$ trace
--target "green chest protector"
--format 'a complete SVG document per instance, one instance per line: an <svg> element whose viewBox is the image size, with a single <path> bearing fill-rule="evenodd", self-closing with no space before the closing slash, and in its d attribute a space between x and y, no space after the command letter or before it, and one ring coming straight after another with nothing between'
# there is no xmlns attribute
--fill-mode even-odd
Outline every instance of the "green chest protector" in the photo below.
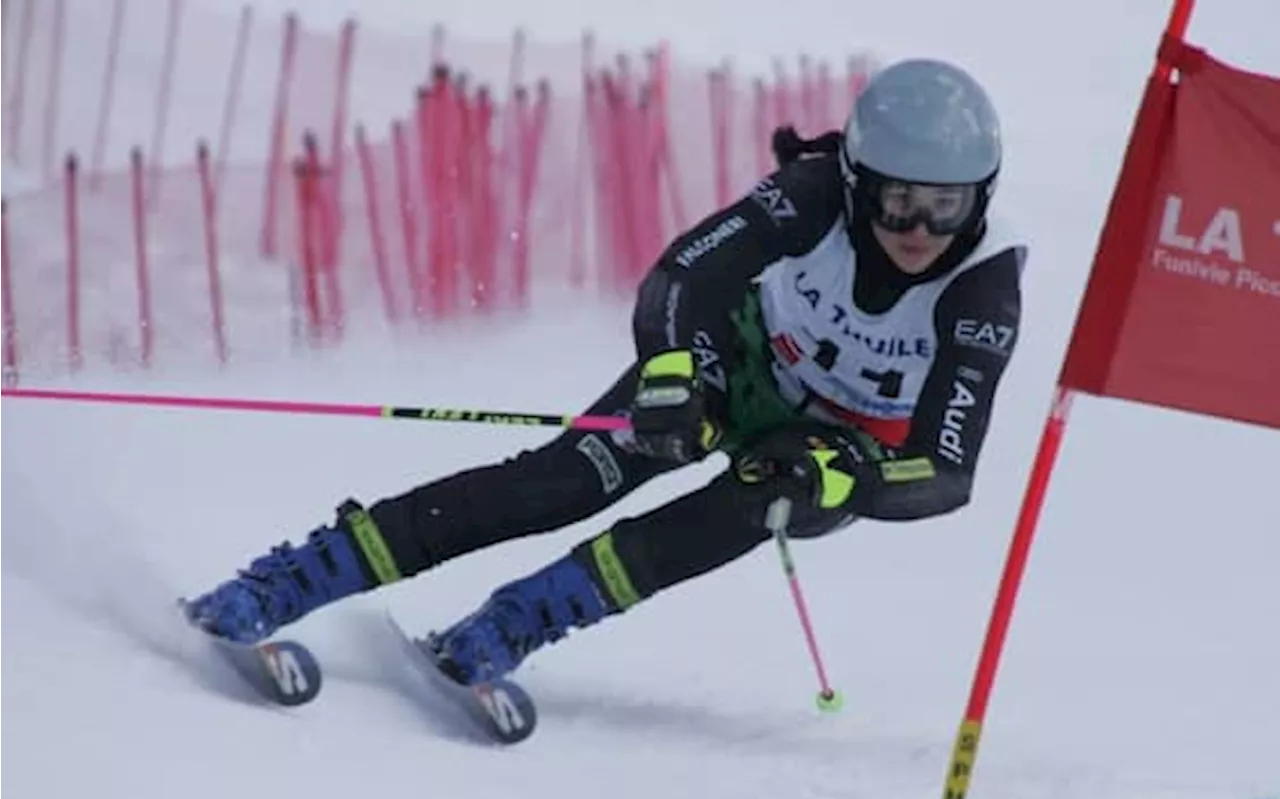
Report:
<svg viewBox="0 0 1280 799"><path fill-rule="evenodd" d="M803 414L787 403L779 392L771 370L772 354L761 311L758 287L752 287L747 293L742 308L729 314L738 338L728 368L728 398L726 427L720 448L731 455L747 440L761 433L784 426L804 418Z"/></svg>

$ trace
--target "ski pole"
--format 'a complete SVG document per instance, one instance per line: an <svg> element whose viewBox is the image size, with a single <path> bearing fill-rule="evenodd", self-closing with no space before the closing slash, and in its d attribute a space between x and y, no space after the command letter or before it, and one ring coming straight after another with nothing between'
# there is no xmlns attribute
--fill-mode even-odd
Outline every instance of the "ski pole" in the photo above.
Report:
<svg viewBox="0 0 1280 799"><path fill-rule="evenodd" d="M767 507L765 523L777 543L784 571L805 637L809 652L817 674L820 689L816 698L816 707L825 712L836 712L842 709L844 701L843 695L830 685L818 647L816 637L801 590L794 563L789 550L787 531L792 510L791 500L781 496Z"/></svg>
<svg viewBox="0 0 1280 799"><path fill-rule="evenodd" d="M603 431L630 429L629 421L623 417L595 415L562 415L525 412L376 405L284 401L59 390L4 388L2 394L7 397L198 409L227 410L390 418L506 425L554 427Z"/></svg>

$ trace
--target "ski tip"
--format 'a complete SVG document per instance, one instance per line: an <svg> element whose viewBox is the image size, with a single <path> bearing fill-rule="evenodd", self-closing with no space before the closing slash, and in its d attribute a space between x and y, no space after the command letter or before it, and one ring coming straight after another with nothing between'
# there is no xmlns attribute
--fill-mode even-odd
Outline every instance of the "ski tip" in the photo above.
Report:
<svg viewBox="0 0 1280 799"><path fill-rule="evenodd" d="M306 646L294 640L269 640L253 643L241 642L221 636L199 624L192 616L186 598L178 598L177 607L187 625L202 636L262 698L283 706L296 706L308 703L318 697L323 681L322 669L317 659Z"/></svg>
<svg viewBox="0 0 1280 799"><path fill-rule="evenodd" d="M429 686L433 695L441 697L458 709L488 741L505 746L519 743L530 737L536 728L538 715L534 701L518 683L505 678L472 685L467 685L454 679L441 665L437 648L432 644L437 633L429 632L424 636L409 635L388 610L387 617L390 625L399 635L405 650L427 678L423 687Z"/></svg>
<svg viewBox="0 0 1280 799"><path fill-rule="evenodd" d="M276 641L258 645L254 648L261 659L266 677L270 680L269 685L276 702L286 706L296 706L310 702L319 694L323 683L323 674L316 659L306 647L294 641Z"/></svg>
<svg viewBox="0 0 1280 799"><path fill-rule="evenodd" d="M537 725L537 710L535 704L525 690L516 683L504 680L472 685L470 689L476 700L487 716L486 720L489 733L497 742L507 745L520 743L532 735Z"/></svg>

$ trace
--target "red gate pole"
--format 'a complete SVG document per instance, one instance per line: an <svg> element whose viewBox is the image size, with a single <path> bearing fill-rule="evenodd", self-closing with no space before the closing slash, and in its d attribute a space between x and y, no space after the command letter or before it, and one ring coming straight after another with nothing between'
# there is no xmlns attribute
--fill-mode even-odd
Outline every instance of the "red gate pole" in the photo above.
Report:
<svg viewBox="0 0 1280 799"><path fill-rule="evenodd" d="M945 779L943 799L962 799L966 797L977 755L982 728L999 665L999 661L1015 605L1018 592L1052 473L1060 447L1075 390L1065 385L1060 378L1050 413L1042 433L991 614L964 715L957 734ZM1175 0L1164 36L1181 40L1185 34L1194 0ZM1117 194L1130 182L1145 182L1153 176L1136 174L1131 169L1127 175L1123 170L1117 185ZM1168 82L1169 66L1157 61L1153 77L1156 82ZM1135 131L1143 129L1141 109Z"/></svg>

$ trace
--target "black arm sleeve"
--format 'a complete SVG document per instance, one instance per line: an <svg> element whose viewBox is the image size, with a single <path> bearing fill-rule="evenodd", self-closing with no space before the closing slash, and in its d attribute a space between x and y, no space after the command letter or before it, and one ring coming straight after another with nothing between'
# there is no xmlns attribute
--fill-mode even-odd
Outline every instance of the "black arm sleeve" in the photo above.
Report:
<svg viewBox="0 0 1280 799"><path fill-rule="evenodd" d="M914 460L921 468L896 470L881 464L881 480L858 501L858 515L885 520L911 520L946 513L968 503L979 455L988 427L998 384L1016 343L1020 312L1019 278L1026 248L1014 247L1002 251L956 278L939 301L934 318L940 347L912 418L911 432L903 448L894 454L893 461Z"/></svg>
<svg viewBox="0 0 1280 799"><path fill-rule="evenodd" d="M689 347L701 320L722 319L739 306L753 278L781 257L809 250L826 234L841 215L840 175L834 155L796 160L758 183L746 197L711 215L670 243L640 286L633 316L633 332L639 359L643 360L665 350Z"/></svg>

